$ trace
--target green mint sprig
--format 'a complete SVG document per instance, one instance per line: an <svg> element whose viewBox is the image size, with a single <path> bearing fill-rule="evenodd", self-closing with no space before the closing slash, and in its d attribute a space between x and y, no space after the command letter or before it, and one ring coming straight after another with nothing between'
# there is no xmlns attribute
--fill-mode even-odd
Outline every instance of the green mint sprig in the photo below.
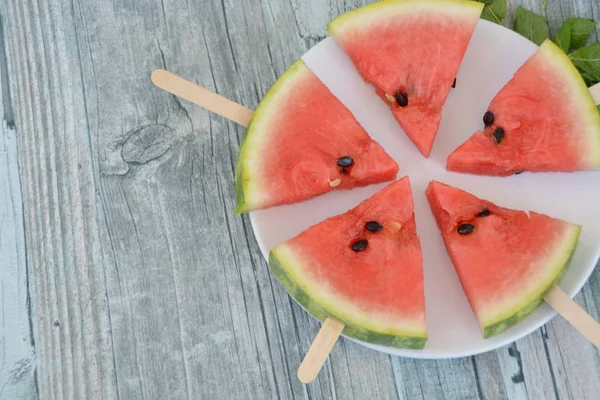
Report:
<svg viewBox="0 0 600 400"><path fill-rule="evenodd" d="M570 53L569 57L575 66L577 67L589 87L599 82L600 82L600 43L595 44L583 47Z"/></svg>
<svg viewBox="0 0 600 400"><path fill-rule="evenodd" d="M586 46L592 33L596 26L596 21L590 19L575 17L571 17L565 21L553 39L555 44L565 52L579 71L589 87L600 82L600 43ZM513 23L513 30L539 45L545 40L550 38L548 22L546 18L520 6L516 10ZM482 18L501 24L507 16L507 0L476 0L485 4L482 14Z"/></svg>
<svg viewBox="0 0 600 400"><path fill-rule="evenodd" d="M594 20L575 17L567 19L559 29L553 40L567 55L571 49L578 49L586 45L592 32L595 28L596 24Z"/></svg>
<svg viewBox="0 0 600 400"><path fill-rule="evenodd" d="M504 20L507 14L507 0L477 0L485 4L484 9L481 15L482 18L499 24Z"/></svg>

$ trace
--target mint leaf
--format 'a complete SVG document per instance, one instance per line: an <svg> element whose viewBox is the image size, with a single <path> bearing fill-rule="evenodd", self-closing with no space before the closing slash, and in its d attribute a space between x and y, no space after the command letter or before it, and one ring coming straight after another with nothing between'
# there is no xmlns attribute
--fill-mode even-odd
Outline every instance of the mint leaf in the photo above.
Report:
<svg viewBox="0 0 600 400"><path fill-rule="evenodd" d="M586 86L590 87L594 85L600 81L594 79L591 75L587 74L583 71L579 71L586 85Z"/></svg>
<svg viewBox="0 0 600 400"><path fill-rule="evenodd" d="M507 0L492 0L486 1L478 0L483 3L486 4L482 12L481 18L500 24L506 16L507 12Z"/></svg>
<svg viewBox="0 0 600 400"><path fill-rule="evenodd" d="M573 18L570 18L562 24L553 40L556 45L567 54L571 47L571 34L573 27Z"/></svg>
<svg viewBox="0 0 600 400"><path fill-rule="evenodd" d="M559 29L553 41L566 53L567 55L570 49L577 49L585 45L589 39L591 33L594 29L597 23L593 20L575 17L568 18Z"/></svg>
<svg viewBox="0 0 600 400"><path fill-rule="evenodd" d="M596 21L588 19L574 17L574 21L575 20L571 34L571 49L578 49L586 45L592 32L596 26Z"/></svg>
<svg viewBox="0 0 600 400"><path fill-rule="evenodd" d="M592 45L581 48L569 54L569 57L573 63L580 71L582 75L588 84L592 82L600 82L600 42Z"/></svg>
<svg viewBox="0 0 600 400"><path fill-rule="evenodd" d="M549 38L549 30L548 23L545 17L536 14L520 6L516 12L513 28L516 32L527 38L533 42L539 45L547 39Z"/></svg>
<svg viewBox="0 0 600 400"><path fill-rule="evenodd" d="M479 2L487 5L493 2L493 0L476 0Z"/></svg>

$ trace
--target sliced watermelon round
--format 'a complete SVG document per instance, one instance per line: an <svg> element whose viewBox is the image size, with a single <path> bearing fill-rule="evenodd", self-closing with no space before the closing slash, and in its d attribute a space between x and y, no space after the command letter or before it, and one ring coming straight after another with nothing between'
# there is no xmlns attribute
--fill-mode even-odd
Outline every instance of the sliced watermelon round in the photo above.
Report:
<svg viewBox="0 0 600 400"><path fill-rule="evenodd" d="M349 57L364 80L373 85L382 99L389 104L396 119L409 137L427 158L430 154L442 115L442 108L452 87L465 52L484 5L478 2L461 0L389 0L375 3L351 11L331 21L328 26L328 32Z"/></svg>
<svg viewBox="0 0 600 400"><path fill-rule="evenodd" d="M489 106L487 116L488 127L476 133L449 156L447 162L447 170L476 174L506 176L524 171L539 172L568 172L600 169L600 117L594 101L581 76L566 54L548 39L518 70L513 77L494 98Z"/></svg>
<svg viewBox="0 0 600 400"><path fill-rule="evenodd" d="M398 172L398 165L368 134L349 111L305 65L302 60L298 60L278 79L264 97L252 117L239 151L235 177L237 204L236 212L241 213L272 206L293 203L309 199L335 189L345 189L393 180Z"/></svg>
<svg viewBox="0 0 600 400"><path fill-rule="evenodd" d="M462 190L434 181L429 184L426 193L433 213L443 236L447 250L453 262L463 288L480 325L484 337L492 336L519 322L537 308L547 292L563 275L577 244L581 226L534 212L527 213L500 207L488 201L480 199Z"/></svg>
<svg viewBox="0 0 600 400"><path fill-rule="evenodd" d="M427 339L426 329L421 246L416 231L412 196L409 179L405 177L389 185L348 212L328 219L309 228L290 240L274 248L270 253L269 263L276 276L291 295L314 316L321 320L331 317L345 323L344 334L368 342L403 348L423 348Z"/></svg>

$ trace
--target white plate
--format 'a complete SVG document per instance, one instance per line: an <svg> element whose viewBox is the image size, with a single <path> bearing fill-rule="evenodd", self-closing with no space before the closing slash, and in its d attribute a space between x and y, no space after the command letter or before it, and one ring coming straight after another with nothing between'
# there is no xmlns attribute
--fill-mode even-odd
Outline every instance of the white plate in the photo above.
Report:
<svg viewBox="0 0 600 400"><path fill-rule="evenodd" d="M537 211L583 225L580 242L567 272L559 285L572 296L580 290L594 268L600 254L600 172L590 172L571 174L525 174L504 178L481 177L447 172L444 167L447 155L482 125L482 117L490 101L517 69L538 48L532 42L503 27L481 19L477 26L457 76L456 88L451 91L443 112L443 118L430 159L423 157L394 120L388 108L360 78L349 60L331 38L326 38L303 56L304 61L351 111L364 127L400 165L399 177L409 174L412 184L418 230L423 250L427 324L429 339L424 350L407 350L361 343L378 351L416 358L447 358L467 356L495 349L529 334L553 317L556 313L544 303L526 319L500 334L488 339L483 339L430 211L424 192L428 183L434 179L462 188L478 196L510 208ZM347 191L336 191L302 203L253 212L251 218L255 234L264 256L268 257L268 250L325 218L345 212L386 185L381 184Z"/></svg>

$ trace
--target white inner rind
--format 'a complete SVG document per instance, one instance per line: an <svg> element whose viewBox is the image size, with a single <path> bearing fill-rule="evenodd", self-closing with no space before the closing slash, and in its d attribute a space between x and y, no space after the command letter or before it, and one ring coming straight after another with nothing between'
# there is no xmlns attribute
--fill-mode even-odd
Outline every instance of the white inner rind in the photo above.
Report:
<svg viewBox="0 0 600 400"><path fill-rule="evenodd" d="M579 225L565 223L565 229L563 235L553 243L548 244L548 251L545 257L540 258L532 269L535 273L525 277L527 280L524 285L519 287L520 291L513 293L506 293L503 295L504 301L498 301L494 298L494 302L482 307L479 313L479 317L481 326L487 327L507 319L511 317L541 297L543 293L558 277L568 261L578 240L579 234L581 229ZM526 282L532 283L527 286Z"/></svg>
<svg viewBox="0 0 600 400"><path fill-rule="evenodd" d="M270 193L262 189L260 180L263 175L261 171L263 149L270 145L272 130L269 126L277 126L280 107L287 107L287 98L293 92L292 88L299 82L304 74L311 73L300 58L286 70L277 80L269 90L260 103L254 113L241 154L239 156L243 163L242 176L245 208L252 209L268 200Z"/></svg>
<svg viewBox="0 0 600 400"><path fill-rule="evenodd" d="M551 42L547 41L541 45L539 50L545 65L558 71L557 75L564 81L565 93L566 98L563 104L568 105L573 119L578 121L581 130L588 140L582 144L582 147L579 152L580 157L584 159L584 164L590 169L600 168L600 114L597 109L596 103L576 68L566 54Z"/></svg>
<svg viewBox="0 0 600 400"><path fill-rule="evenodd" d="M411 337L427 337L424 315L417 318L408 318L404 316L390 313L366 312L355 303L357 299L348 299L339 295L335 288L328 286L327 282L310 279L303 271L303 260L297 256L289 246L282 244L274 249L273 251L289 278L298 285L310 296L311 300L334 313L340 318L352 324L381 334Z"/></svg>

